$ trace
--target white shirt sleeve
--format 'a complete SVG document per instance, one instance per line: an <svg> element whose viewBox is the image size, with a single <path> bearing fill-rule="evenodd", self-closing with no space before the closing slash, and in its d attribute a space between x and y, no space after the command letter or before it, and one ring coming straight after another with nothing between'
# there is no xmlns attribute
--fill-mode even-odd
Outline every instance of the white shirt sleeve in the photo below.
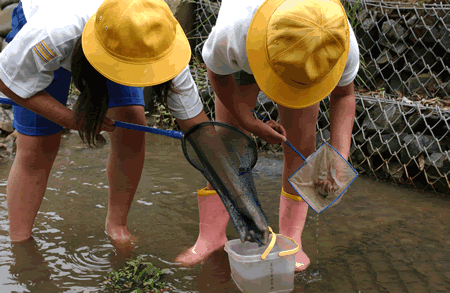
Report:
<svg viewBox="0 0 450 293"><path fill-rule="evenodd" d="M167 100L168 107L171 111L175 118L183 120L189 119L194 117L200 114L203 109L203 105L198 92L197 87L191 74L188 65L178 76L173 79L174 90L177 92L171 92Z"/></svg>
<svg viewBox="0 0 450 293"><path fill-rule="evenodd" d="M350 45L349 52L346 64L342 75L337 85L338 86L342 87L350 84L357 76L360 64L359 57L359 49L357 41L353 30L350 25Z"/></svg>
<svg viewBox="0 0 450 293"><path fill-rule="evenodd" d="M37 29L27 23L21 30L0 54L0 78L7 87L16 94L23 98L29 98L38 92L44 90L54 80L53 72L61 67L62 55L53 43L45 28Z"/></svg>

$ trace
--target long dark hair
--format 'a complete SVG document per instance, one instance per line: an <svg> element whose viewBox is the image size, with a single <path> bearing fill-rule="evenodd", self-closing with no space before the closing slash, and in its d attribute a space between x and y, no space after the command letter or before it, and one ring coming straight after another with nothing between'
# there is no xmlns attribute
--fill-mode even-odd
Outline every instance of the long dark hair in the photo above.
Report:
<svg viewBox="0 0 450 293"><path fill-rule="evenodd" d="M91 147L96 145L96 141L108 108L108 91L105 77L96 70L88 61L83 52L81 44L81 38L79 38L75 46L72 56L71 68L72 78L76 88L81 92L74 106L74 119L77 126L80 137L85 142Z"/></svg>
<svg viewBox="0 0 450 293"><path fill-rule="evenodd" d="M81 139L91 147L96 145L97 137L99 133L108 109L108 103L109 99L106 78L95 69L88 61L82 49L81 38L79 38L75 46L72 56L71 68L72 78L76 88L81 92L74 106L74 118ZM168 96L171 91L176 92L173 86L172 79L163 83L153 86L156 95L167 108L167 100Z"/></svg>

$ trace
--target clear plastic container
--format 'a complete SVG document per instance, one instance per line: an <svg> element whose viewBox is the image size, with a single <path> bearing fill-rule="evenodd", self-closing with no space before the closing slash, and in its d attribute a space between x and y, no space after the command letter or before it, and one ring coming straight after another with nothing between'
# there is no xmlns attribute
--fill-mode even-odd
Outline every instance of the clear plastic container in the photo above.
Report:
<svg viewBox="0 0 450 293"><path fill-rule="evenodd" d="M232 240L225 243L225 251L228 252L231 271L231 275L236 284L241 291L247 293L286 292L291 292L294 288L294 279L295 255L298 251L298 245L293 240L282 235L276 235L276 240L274 246L263 260L262 256L269 246L263 246L259 247L257 243L247 242L241 243L239 239Z"/></svg>

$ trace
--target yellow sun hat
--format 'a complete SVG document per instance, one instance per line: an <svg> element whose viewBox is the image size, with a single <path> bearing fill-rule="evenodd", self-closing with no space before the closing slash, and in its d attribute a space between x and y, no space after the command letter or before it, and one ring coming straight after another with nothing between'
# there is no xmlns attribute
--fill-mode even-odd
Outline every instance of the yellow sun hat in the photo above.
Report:
<svg viewBox="0 0 450 293"><path fill-rule="evenodd" d="M173 15L168 5L162 0L105 0L94 15L89 19L82 33L82 47L87 59L97 71L112 81L129 86L141 87L159 84L174 78L184 69L189 62L191 55L190 45L180 25Z"/></svg>
<svg viewBox="0 0 450 293"><path fill-rule="evenodd" d="M345 67L349 50L350 33L347 17L344 9L339 0L266 0L259 8L255 14L250 25L246 42L246 48L250 66L256 81L260 88L270 99L283 106L295 109L307 107L320 101L330 94L340 79Z"/></svg>

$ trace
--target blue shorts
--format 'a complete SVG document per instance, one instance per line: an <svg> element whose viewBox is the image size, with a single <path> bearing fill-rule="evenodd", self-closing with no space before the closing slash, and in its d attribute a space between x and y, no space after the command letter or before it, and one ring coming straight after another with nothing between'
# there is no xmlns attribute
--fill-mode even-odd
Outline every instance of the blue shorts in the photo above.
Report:
<svg viewBox="0 0 450 293"><path fill-rule="evenodd" d="M32 136L40 136L56 134L63 129L63 127L41 116L36 114L29 110L19 106L13 106L14 119L13 126L19 133ZM107 85L109 96L109 100L108 104L109 108L122 106L137 105L145 106L143 92L143 88L126 86L118 84L107 79ZM69 89L71 81L71 72L61 67L54 72L54 81L44 90L63 105L67 103ZM13 11L11 24L12 28L11 32L6 36L5 40L9 43L27 22L22 9L21 1Z"/></svg>

